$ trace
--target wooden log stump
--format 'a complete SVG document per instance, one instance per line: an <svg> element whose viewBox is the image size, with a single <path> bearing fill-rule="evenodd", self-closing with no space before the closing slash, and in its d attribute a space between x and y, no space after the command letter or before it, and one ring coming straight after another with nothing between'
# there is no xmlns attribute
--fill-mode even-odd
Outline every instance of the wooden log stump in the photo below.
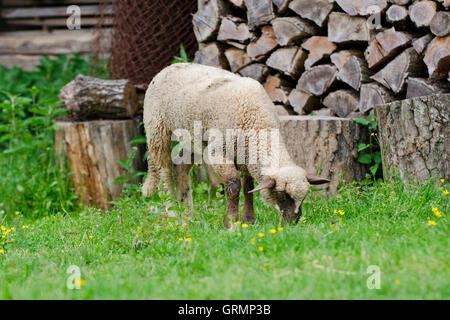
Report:
<svg viewBox="0 0 450 320"><path fill-rule="evenodd" d="M375 113L379 126L379 136L381 144L383 160L383 170L385 178L393 177L395 170L404 181L423 181L433 178L450 180L450 125L448 116L450 112L450 93L425 97L419 97L395 102L375 108Z"/></svg>
<svg viewBox="0 0 450 320"><path fill-rule="evenodd" d="M131 118L136 114L137 108L137 96L135 87L127 80L105 80L81 75L77 75L75 79L62 88L60 92L59 98L64 101L63 108L67 109L67 116L71 119L78 121L94 119L124 119Z"/></svg>
<svg viewBox="0 0 450 320"><path fill-rule="evenodd" d="M74 186L81 201L86 204L93 205L102 209L107 209L111 207L110 202L117 199L122 191L122 184L114 184L116 179L123 176L130 177L128 172L117 161L127 159L133 151L129 141L142 134L140 131L139 120L102 120L100 121L76 122L54 122L60 128L55 131L55 149L58 156L62 155L66 157L70 164ZM142 157L144 152L139 148L134 161L134 169L142 171L143 167Z"/></svg>
<svg viewBox="0 0 450 320"><path fill-rule="evenodd" d="M328 193L335 194L342 183L363 180L368 172L368 167L357 162L358 152L358 144L367 142L369 135L366 127L358 125L353 120L333 117L315 116L285 116L280 118L281 133L288 151L293 159L308 172L317 173L318 168L322 168L320 176L330 179L331 183L323 187Z"/></svg>

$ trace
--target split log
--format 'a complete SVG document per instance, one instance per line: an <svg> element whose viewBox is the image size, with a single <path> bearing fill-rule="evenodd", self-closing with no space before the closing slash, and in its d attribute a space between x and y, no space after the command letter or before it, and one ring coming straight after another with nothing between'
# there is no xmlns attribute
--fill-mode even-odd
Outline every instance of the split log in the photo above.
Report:
<svg viewBox="0 0 450 320"><path fill-rule="evenodd" d="M299 80L297 85L297 89L310 93L314 95L319 96L323 95L331 86L335 82L338 70L335 66L330 64L328 65L321 65L313 67L309 70L305 71L301 76Z"/></svg>
<svg viewBox="0 0 450 320"><path fill-rule="evenodd" d="M225 57L227 58L230 68L231 72L236 72L248 65L252 62L251 58L247 56L246 52L242 50L235 48L230 48L225 51Z"/></svg>
<svg viewBox="0 0 450 320"><path fill-rule="evenodd" d="M113 120L115 121L55 122L58 128L55 132L55 147L57 155L65 155L71 166L72 177L77 194L83 203L96 206L102 209L109 209L111 206L110 202L120 197L123 183L115 185L114 180L120 177L128 177L132 180L130 173L121 166L118 161L129 158L133 151L129 142L133 139L142 135L138 120ZM136 170L143 171L143 165L142 161L144 150L138 149L133 164Z"/></svg>
<svg viewBox="0 0 450 320"><path fill-rule="evenodd" d="M267 24L276 17L274 13L272 0L245 0L245 5L247 9L248 25L252 30L259 26Z"/></svg>
<svg viewBox="0 0 450 320"><path fill-rule="evenodd" d="M59 97L64 103L63 108L67 109L67 114L70 119L78 121L97 119L122 119L131 118L136 114L137 108L137 96L135 87L127 80L105 80L81 75L77 75L75 79L62 88Z"/></svg>
<svg viewBox="0 0 450 320"><path fill-rule="evenodd" d="M274 103L288 104L288 98L289 94L292 89L289 82L281 78L282 77L278 74L274 75L269 75L264 83L264 87L269 96Z"/></svg>
<svg viewBox="0 0 450 320"><path fill-rule="evenodd" d="M223 17L218 33L217 40L222 41L236 41L242 43L248 43L253 36L244 20L236 17L231 16Z"/></svg>
<svg viewBox="0 0 450 320"><path fill-rule="evenodd" d="M309 69L322 59L327 58L336 50L337 46L333 43L328 41L328 38L324 36L313 36L307 40L302 44L302 48L306 49L309 53L308 57L305 62L305 69Z"/></svg>
<svg viewBox="0 0 450 320"><path fill-rule="evenodd" d="M413 47L416 51L418 54L422 54L422 53L425 49L429 43L434 38L432 34L430 33L428 34L423 36L417 39L412 42Z"/></svg>
<svg viewBox="0 0 450 320"><path fill-rule="evenodd" d="M331 109L327 108L321 108L321 109L313 111L311 114L311 116L317 116L330 117L334 117L335 115L334 113Z"/></svg>
<svg viewBox="0 0 450 320"><path fill-rule="evenodd" d="M369 134L367 128L356 123L350 119L343 119L334 117L312 116L287 116L285 117L280 117L280 129L282 137L286 145L286 148L294 161L308 172L317 172L318 168L321 168L321 176L330 179L330 183L323 187L328 192L332 194L336 193L340 185L346 182L359 181L363 180L368 172L368 167L357 162L358 152L358 144L367 143Z"/></svg>
<svg viewBox="0 0 450 320"><path fill-rule="evenodd" d="M275 104L275 108L278 116L284 116L295 115L295 112L288 106L287 106L280 104Z"/></svg>
<svg viewBox="0 0 450 320"><path fill-rule="evenodd" d="M263 26L261 31L261 35L256 42L251 42L247 47L247 54L252 60L257 61L264 60L272 51L278 47L278 45L273 28L270 26Z"/></svg>
<svg viewBox="0 0 450 320"><path fill-rule="evenodd" d="M245 9L245 5L244 0L229 0L232 4L241 9Z"/></svg>
<svg viewBox="0 0 450 320"><path fill-rule="evenodd" d="M246 50L247 46L248 45L239 42L228 40L230 41L225 41L226 44L230 46L234 47L241 50Z"/></svg>
<svg viewBox="0 0 450 320"><path fill-rule="evenodd" d="M424 1L415 1L409 8L409 15L412 22L419 28L425 27L429 27L433 18L436 13L437 6L434 1L422 0Z"/></svg>
<svg viewBox="0 0 450 320"><path fill-rule="evenodd" d="M450 93L425 97L419 97L406 100L393 102L389 104L375 108L376 118L379 124L378 128L383 160L383 169L385 178L393 177L395 170L401 178L407 181L411 180L415 181L419 180L425 181L431 178L438 179L450 179L450 133L450 126L448 114L450 113Z"/></svg>
<svg viewBox="0 0 450 320"><path fill-rule="evenodd" d="M373 41L371 41L365 53L366 59L370 68L374 68L379 66L389 61L394 57L399 54L402 50L410 45L412 40L412 36L408 33L396 31L395 28L392 28L379 33L378 33Z"/></svg>
<svg viewBox="0 0 450 320"><path fill-rule="evenodd" d="M436 13L436 14L433 18L430 25L430 28L433 34L439 37L445 37L450 34L450 12L441 11Z"/></svg>
<svg viewBox="0 0 450 320"><path fill-rule="evenodd" d="M338 69L339 70L341 70L347 61L353 56L357 56L361 57L364 56L362 52L357 50L342 50L332 54L330 57L331 61Z"/></svg>
<svg viewBox="0 0 450 320"><path fill-rule="evenodd" d="M304 63L308 55L301 48L295 47L289 47L287 48L281 48L273 52L266 62L267 66L282 72L287 75L293 78L297 78L304 69Z"/></svg>
<svg viewBox="0 0 450 320"><path fill-rule="evenodd" d="M377 12L383 11L388 5L386 0L335 0L336 3L348 14L352 16L368 16L374 13L372 9L377 8Z"/></svg>
<svg viewBox="0 0 450 320"><path fill-rule="evenodd" d="M356 17L350 16L344 13L336 12L332 12L329 17L328 28L328 39L333 42L338 43L366 42L370 41L370 33L368 25L366 19L362 17Z"/></svg>
<svg viewBox="0 0 450 320"><path fill-rule="evenodd" d="M449 9L450 7L450 0L437 0L447 9Z"/></svg>
<svg viewBox="0 0 450 320"><path fill-rule="evenodd" d="M421 78L414 78L410 77L407 81L407 93L406 97L407 99L415 97L435 95L441 93L450 93L450 84L446 81L440 81L432 80Z"/></svg>
<svg viewBox="0 0 450 320"><path fill-rule="evenodd" d="M441 38L437 37L431 41L427 47L423 61L427 65L429 77L433 79L441 79L445 77L449 71L450 67L450 36Z"/></svg>
<svg viewBox="0 0 450 320"><path fill-rule="evenodd" d="M290 104L293 108L296 113L300 115L305 115L320 107L320 99L317 97L311 94L298 89L293 89L288 98Z"/></svg>
<svg viewBox="0 0 450 320"><path fill-rule="evenodd" d="M379 84L374 82L375 83L362 84L360 91L360 100L359 111L363 113L367 113L375 107L379 105L386 104L395 100L393 94L388 90Z"/></svg>
<svg viewBox="0 0 450 320"><path fill-rule="evenodd" d="M401 5L406 5L410 3L412 1L410 0L390 0L388 1L394 4Z"/></svg>
<svg viewBox="0 0 450 320"><path fill-rule="evenodd" d="M320 27L324 26L324 24L328 18L329 15L333 9L334 5L334 1L324 0L317 0L313 1L309 0L294 0L289 4L289 8L295 12L301 17L312 21L316 23Z"/></svg>
<svg viewBox="0 0 450 320"><path fill-rule="evenodd" d="M229 70L228 62L223 54L221 46L215 42L211 42L201 47L195 54L194 62L201 64L220 68Z"/></svg>
<svg viewBox="0 0 450 320"><path fill-rule="evenodd" d="M398 93L403 92L406 86L406 78L409 76L418 76L424 72L424 68L423 63L419 57L416 51L412 48L408 48L401 54L385 66L384 68L370 78L378 82L394 92L394 93Z"/></svg>
<svg viewBox="0 0 450 320"><path fill-rule="evenodd" d="M292 44L298 40L318 33L317 27L316 27L309 22L305 20L298 17L283 17L272 20L272 24L278 44L282 46L286 46Z"/></svg>
<svg viewBox="0 0 450 320"><path fill-rule="evenodd" d="M323 101L323 105L333 110L335 114L339 117L344 118L348 116L352 112L358 110L359 106L359 99L358 92L351 90L344 89L346 90L339 90L332 92L326 96Z"/></svg>
<svg viewBox="0 0 450 320"><path fill-rule="evenodd" d="M349 85L354 89L359 91L361 84L365 83L370 81L370 75L368 67L366 61L362 57L354 55L350 57L344 65L339 71L337 76L339 80L343 81Z"/></svg>
<svg viewBox="0 0 450 320"><path fill-rule="evenodd" d="M265 79L269 73L269 69L265 64L255 63L247 66L239 70L239 74L245 77L248 77L258 81L262 83Z"/></svg>
<svg viewBox="0 0 450 320"><path fill-rule="evenodd" d="M287 11L289 3L292 1L290 0L273 0L274 5L278 8L277 9L278 14L283 14Z"/></svg>
<svg viewBox="0 0 450 320"><path fill-rule="evenodd" d="M408 20L409 20L408 10L403 6L397 5L393 5L387 10L386 15L386 21L398 28L402 28L402 29L406 28Z"/></svg>
<svg viewBox="0 0 450 320"><path fill-rule="evenodd" d="M219 29L221 17L227 15L229 11L229 8L223 0L210 0L201 8L193 15L193 25L194 33L198 42L203 42L213 40L214 37Z"/></svg>

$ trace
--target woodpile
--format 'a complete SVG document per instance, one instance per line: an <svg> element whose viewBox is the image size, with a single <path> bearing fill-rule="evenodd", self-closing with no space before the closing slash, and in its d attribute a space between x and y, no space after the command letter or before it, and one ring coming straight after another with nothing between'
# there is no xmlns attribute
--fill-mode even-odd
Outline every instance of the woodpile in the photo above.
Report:
<svg viewBox="0 0 450 320"><path fill-rule="evenodd" d="M194 62L223 68L261 82L274 102L279 106L280 114L297 114L304 115L317 114L347 117L370 112L373 106L407 98L449 92L450 54L450 1L407 0L203 0L203 4L194 16L194 28L200 47Z"/></svg>

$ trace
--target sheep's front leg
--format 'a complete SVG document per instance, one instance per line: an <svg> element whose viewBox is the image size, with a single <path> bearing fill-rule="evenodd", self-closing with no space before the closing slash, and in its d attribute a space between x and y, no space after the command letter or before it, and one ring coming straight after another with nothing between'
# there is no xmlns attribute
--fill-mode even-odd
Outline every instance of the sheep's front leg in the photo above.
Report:
<svg viewBox="0 0 450 320"><path fill-rule="evenodd" d="M189 207L189 211L193 211L193 202L191 185L190 172L193 165L191 164L180 164L175 166L175 179L176 193L177 199L185 204ZM191 216L191 212L184 216L188 218Z"/></svg>
<svg viewBox="0 0 450 320"><path fill-rule="evenodd" d="M243 221L249 223L253 224L255 220L254 214L253 199L253 193L249 193L249 191L253 190L254 186L254 179L250 176L244 176L242 179L244 198L243 217Z"/></svg>
<svg viewBox="0 0 450 320"><path fill-rule="evenodd" d="M229 220L235 221L239 221L239 199L241 184L239 173L233 165L215 165L214 168L216 172L219 177L224 183L227 195L227 215L225 218L225 226L228 228L232 227L232 222Z"/></svg>

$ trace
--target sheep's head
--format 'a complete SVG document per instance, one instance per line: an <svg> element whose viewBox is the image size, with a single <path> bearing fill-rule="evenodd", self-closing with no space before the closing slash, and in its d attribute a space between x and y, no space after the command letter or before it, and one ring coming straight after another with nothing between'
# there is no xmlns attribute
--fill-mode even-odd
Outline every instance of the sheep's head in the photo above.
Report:
<svg viewBox="0 0 450 320"><path fill-rule="evenodd" d="M288 167L283 167L267 175L265 175L256 188L249 192L253 192L260 191L263 198L266 203L280 211L285 221L298 223L301 214L302 204L304 199L308 193L311 185L321 184L330 182L328 179L322 178L306 173L301 167L295 166L290 166Z"/></svg>

